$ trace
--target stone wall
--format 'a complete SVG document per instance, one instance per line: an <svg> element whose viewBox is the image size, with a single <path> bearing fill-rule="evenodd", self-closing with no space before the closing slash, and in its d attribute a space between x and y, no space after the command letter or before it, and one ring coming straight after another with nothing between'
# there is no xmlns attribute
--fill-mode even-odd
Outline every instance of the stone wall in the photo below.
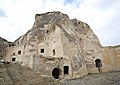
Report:
<svg viewBox="0 0 120 85"><path fill-rule="evenodd" d="M105 71L115 71L120 70L120 46L119 45L117 46L110 46L104 47L104 49L103 54L105 67L104 68Z"/></svg>

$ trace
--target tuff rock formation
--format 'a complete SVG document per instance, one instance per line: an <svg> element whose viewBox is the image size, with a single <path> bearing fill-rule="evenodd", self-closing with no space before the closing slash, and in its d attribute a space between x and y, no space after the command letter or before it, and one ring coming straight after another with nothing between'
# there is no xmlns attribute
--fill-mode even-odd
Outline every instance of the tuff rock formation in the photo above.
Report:
<svg viewBox="0 0 120 85"><path fill-rule="evenodd" d="M52 76L56 79L72 78L76 78L82 76L83 76L89 73L94 73L99 72L97 67L96 66L95 60L98 59L100 64L103 59L102 56L102 47L98 39L91 29L90 29L89 25L76 19L72 19L71 21L67 15L60 12L48 12L44 14L36 14L35 19L34 25L33 26L27 33L23 35L14 42L12 47L8 47L6 50L6 56L5 60L9 62L17 62L24 66L29 67L34 69L42 74ZM102 65L99 66L102 67Z"/></svg>
<svg viewBox="0 0 120 85"><path fill-rule="evenodd" d="M1 37L0 38L0 60L4 59L2 58L5 57L6 53L6 50L5 52L7 45L8 47L8 44L9 42Z"/></svg>
<svg viewBox="0 0 120 85"><path fill-rule="evenodd" d="M32 77L31 75L33 75L37 73L42 76L39 77L41 78L43 76L47 76L45 77L51 80L49 81L57 80L61 80L77 78L81 77L90 73L96 73L109 71L114 70L117 68L118 71L119 67L119 63L115 64L114 57L110 53L115 53L119 54L119 49L117 53L116 50L112 51L106 47L104 49L101 45L97 37L93 32L89 25L83 22L76 19L69 19L69 16L60 12L46 12L48 13L40 14L36 14L35 17L35 21L32 28L25 34L21 36L12 43L9 43L8 47L6 49L5 55L4 59L7 64L7 72L12 80L18 82L16 81L22 82L23 85L30 85L35 83L27 83L27 84L24 82L30 82L31 78L34 78L36 79L31 80L36 82L37 79L34 76ZM18 64L21 66L15 67L15 66L13 67L18 69L14 72L13 72L11 64L10 65L10 67L8 64L10 63ZM22 72L24 70L22 70L23 68L27 69L26 71ZM17 70L21 68L22 71ZM26 72L28 75L25 75ZM111 56L109 59L109 55ZM117 67L114 65L118 65ZM28 71L29 67L30 71ZM29 74L30 72L30 76L29 75L28 72Z"/></svg>

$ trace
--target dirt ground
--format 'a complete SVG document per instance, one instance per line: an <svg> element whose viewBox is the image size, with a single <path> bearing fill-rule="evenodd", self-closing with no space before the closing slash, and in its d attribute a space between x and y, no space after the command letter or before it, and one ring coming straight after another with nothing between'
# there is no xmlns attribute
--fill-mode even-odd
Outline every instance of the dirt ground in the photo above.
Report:
<svg viewBox="0 0 120 85"><path fill-rule="evenodd" d="M32 69L20 66L20 65L13 64L13 66L11 63L10 65L4 66L5 65L0 65L0 85L120 85L120 71L115 72L111 72L96 74L90 74L85 76L81 78L65 80L62 80L62 82L55 82L54 79L48 76L42 75L39 73L35 73Z"/></svg>
<svg viewBox="0 0 120 85"><path fill-rule="evenodd" d="M96 74L91 74L86 76L82 78L67 80L64 81L64 82L57 84L60 85L120 85L120 71L116 71L118 72L111 72Z"/></svg>

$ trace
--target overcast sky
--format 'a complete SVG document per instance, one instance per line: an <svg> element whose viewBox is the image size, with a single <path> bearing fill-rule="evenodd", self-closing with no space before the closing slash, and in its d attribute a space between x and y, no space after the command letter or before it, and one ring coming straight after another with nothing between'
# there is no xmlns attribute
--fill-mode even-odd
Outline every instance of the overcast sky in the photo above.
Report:
<svg viewBox="0 0 120 85"><path fill-rule="evenodd" d="M35 20L35 14L40 13L38 14L42 13L54 11L60 11L66 14L71 18L69 19L75 18L79 19L81 21L85 22L89 24L91 28L98 37L100 41L103 46L114 45L120 45L120 4L120 0L0 0L0 37L2 37L10 41L13 41L20 36L24 34L30 29L31 29Z"/></svg>

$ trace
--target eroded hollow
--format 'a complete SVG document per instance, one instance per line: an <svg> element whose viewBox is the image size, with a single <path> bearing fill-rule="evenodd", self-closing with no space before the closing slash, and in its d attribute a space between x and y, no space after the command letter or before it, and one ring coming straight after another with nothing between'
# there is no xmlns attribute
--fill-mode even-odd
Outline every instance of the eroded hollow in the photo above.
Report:
<svg viewBox="0 0 120 85"><path fill-rule="evenodd" d="M59 68L54 68L52 72L52 76L56 79L59 79L59 77L61 73L61 69Z"/></svg>

